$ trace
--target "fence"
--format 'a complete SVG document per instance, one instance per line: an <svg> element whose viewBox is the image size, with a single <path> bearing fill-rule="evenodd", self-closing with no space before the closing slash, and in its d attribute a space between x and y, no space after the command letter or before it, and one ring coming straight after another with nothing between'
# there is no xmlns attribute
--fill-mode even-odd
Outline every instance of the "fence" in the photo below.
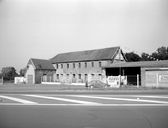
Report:
<svg viewBox="0 0 168 128"><path fill-rule="evenodd" d="M3 84L4 81L2 75L0 78L0 84Z"/></svg>

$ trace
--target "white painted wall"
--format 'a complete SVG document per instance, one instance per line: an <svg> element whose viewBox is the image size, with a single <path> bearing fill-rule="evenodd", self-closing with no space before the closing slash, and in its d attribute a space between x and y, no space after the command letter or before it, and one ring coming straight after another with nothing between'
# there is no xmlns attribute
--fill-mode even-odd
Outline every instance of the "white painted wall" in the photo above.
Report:
<svg viewBox="0 0 168 128"><path fill-rule="evenodd" d="M34 68L32 64L28 64L28 68L25 75L26 80L28 77L28 75L33 75L33 85L35 82L35 72ZM25 81L28 82L27 80Z"/></svg>

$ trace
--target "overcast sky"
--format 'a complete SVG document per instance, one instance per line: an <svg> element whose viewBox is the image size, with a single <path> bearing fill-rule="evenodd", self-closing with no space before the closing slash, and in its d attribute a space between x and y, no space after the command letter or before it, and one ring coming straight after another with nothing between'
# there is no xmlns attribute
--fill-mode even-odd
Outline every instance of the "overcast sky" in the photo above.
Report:
<svg viewBox="0 0 168 128"><path fill-rule="evenodd" d="M151 53L161 46L168 46L168 0L0 0L0 69L5 66L13 66L18 70L26 66L27 63L30 58L35 58L48 59L59 53L95 49L110 47L119 46L126 52L134 51L138 53L146 52Z"/></svg>

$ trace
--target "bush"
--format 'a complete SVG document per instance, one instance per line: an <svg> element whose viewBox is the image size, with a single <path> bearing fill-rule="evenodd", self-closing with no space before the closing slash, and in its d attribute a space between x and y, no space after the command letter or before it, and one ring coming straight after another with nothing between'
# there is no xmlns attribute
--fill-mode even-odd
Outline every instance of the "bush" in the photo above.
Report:
<svg viewBox="0 0 168 128"><path fill-rule="evenodd" d="M87 83L89 84L86 86L93 88L104 88L108 86L108 85L99 80L93 80Z"/></svg>

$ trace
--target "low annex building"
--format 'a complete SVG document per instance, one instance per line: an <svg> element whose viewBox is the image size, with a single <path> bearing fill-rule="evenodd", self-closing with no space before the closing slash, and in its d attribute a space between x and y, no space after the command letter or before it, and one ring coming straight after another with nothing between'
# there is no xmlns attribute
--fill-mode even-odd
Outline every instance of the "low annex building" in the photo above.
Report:
<svg viewBox="0 0 168 128"><path fill-rule="evenodd" d="M25 81L29 84L37 84L42 82L40 81L51 81L49 82L53 81L53 76L55 72L56 71L54 67L51 63L50 61L42 59L30 59L28 62L27 66L27 70L25 74L25 78L28 79Z"/></svg>
<svg viewBox="0 0 168 128"><path fill-rule="evenodd" d="M163 88L168 87L168 60L164 60L162 61L149 61L131 62L124 62L116 64L115 63L109 66L107 66L103 67L106 73L106 76L116 76L120 75L123 76L127 76L127 81L128 85L138 85L138 84L145 87Z"/></svg>

